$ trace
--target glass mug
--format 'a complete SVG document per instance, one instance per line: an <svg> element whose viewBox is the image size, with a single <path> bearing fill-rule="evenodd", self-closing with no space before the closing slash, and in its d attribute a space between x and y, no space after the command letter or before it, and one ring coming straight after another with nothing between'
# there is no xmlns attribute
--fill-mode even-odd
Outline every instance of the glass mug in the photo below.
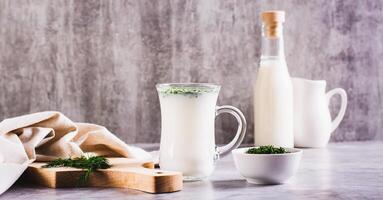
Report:
<svg viewBox="0 0 383 200"><path fill-rule="evenodd" d="M161 169L166 170L182 172L184 180L200 180L205 178L213 172L214 168L214 162L221 156L225 156L240 145L245 135L246 129L246 121L244 116L241 111L234 107L230 106L216 106L220 85L197 83L171 83L169 84L157 84L156 86L159 96L161 111L161 131L160 154L160 160L159 164ZM228 113L234 116L238 122L238 127L237 132L233 140L225 146L219 147L215 146L215 117L222 113Z"/></svg>

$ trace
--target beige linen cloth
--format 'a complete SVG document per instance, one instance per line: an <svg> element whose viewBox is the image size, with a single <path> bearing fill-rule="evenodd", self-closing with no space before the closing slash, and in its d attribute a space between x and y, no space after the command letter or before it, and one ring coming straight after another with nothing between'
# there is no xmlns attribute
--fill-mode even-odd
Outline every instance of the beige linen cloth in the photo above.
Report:
<svg viewBox="0 0 383 200"><path fill-rule="evenodd" d="M126 157L144 160L152 159L149 153L139 148L130 146L122 141L104 127L98 125L85 123L75 123L59 112L51 111L46 111L3 120L0 124L0 195L9 188L21 175L32 161L47 161L61 157L61 158L76 157L81 156L85 153L91 152L100 155L111 157Z"/></svg>

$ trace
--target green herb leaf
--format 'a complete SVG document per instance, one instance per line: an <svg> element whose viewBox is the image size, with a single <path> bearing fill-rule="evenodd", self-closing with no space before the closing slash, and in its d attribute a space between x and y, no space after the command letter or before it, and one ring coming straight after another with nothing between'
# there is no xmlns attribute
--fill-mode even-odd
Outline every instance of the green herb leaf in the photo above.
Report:
<svg viewBox="0 0 383 200"><path fill-rule="evenodd" d="M85 169L85 173L80 176L79 179L79 184L77 185L82 185L86 184L90 176L90 174L96 170L101 169L106 169L111 167L106 158L102 156L92 156L88 157L82 156L82 157L71 159L72 158L64 159L60 158L51 161L47 164L42 167L44 168L65 167L70 167L82 169Z"/></svg>
<svg viewBox="0 0 383 200"><path fill-rule="evenodd" d="M281 154L288 153L284 148L280 147L278 148L271 145L267 145L269 146L263 146L251 148L246 151L247 154Z"/></svg>

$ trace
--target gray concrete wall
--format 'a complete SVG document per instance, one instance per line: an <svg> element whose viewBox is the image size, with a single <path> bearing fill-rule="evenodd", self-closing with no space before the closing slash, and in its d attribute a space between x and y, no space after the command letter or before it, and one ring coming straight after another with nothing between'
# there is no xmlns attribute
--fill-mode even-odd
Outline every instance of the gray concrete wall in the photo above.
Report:
<svg viewBox="0 0 383 200"><path fill-rule="evenodd" d="M253 135L252 98L252 84L255 78L260 54L260 31L259 12L266 9L286 9L287 21L285 25L285 39L287 60L291 75L315 79L327 79L329 88L342 87L349 93L349 105L345 118L332 137L332 141L366 140L383 139L382 125L383 121L383 67L383 1L321 0L310 1L302 0L267 1L245 0L232 1L210 0L131 0L100 0L96 1L80 0L0 0L0 118L45 110L59 110L74 120L96 123L106 126L127 142L159 142L160 128L159 104L154 85L159 82L211 82L223 85L218 103L235 105L244 112L249 122L246 142L252 142ZM217 121L217 143L229 142L236 126L230 117L222 116ZM331 108L336 111L338 104L334 99Z"/></svg>

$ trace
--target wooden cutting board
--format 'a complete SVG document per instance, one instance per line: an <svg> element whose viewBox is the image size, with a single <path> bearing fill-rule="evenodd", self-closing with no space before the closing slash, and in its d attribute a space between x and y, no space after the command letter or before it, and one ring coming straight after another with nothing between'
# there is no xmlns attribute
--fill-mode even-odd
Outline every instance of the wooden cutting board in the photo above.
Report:
<svg viewBox="0 0 383 200"><path fill-rule="evenodd" d="M154 162L146 162L125 158L108 158L109 162L112 166L111 168L98 170L92 173L85 187L113 187L134 189L150 193L160 193L173 192L181 190L183 186L182 178L182 174L178 172L163 171L158 169L154 169ZM47 163L35 162L30 165L23 175L22 180L24 182L39 184L51 188L70 187L74 187L78 186L78 178L85 172L81 169L63 167L57 168L43 168L41 167Z"/></svg>

